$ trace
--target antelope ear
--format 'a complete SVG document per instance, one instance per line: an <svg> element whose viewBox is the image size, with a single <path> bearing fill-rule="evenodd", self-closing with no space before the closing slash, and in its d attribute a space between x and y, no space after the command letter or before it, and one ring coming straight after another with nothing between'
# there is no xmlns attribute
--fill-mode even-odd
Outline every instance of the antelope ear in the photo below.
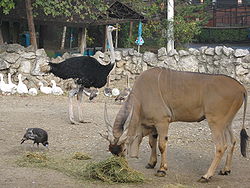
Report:
<svg viewBox="0 0 250 188"><path fill-rule="evenodd" d="M133 105L131 109L131 110L127 118L125 124L124 122L124 127L123 131L124 130L117 143L117 145L121 145L121 144L125 143L126 139L127 141L129 126L132 118L133 112Z"/></svg>

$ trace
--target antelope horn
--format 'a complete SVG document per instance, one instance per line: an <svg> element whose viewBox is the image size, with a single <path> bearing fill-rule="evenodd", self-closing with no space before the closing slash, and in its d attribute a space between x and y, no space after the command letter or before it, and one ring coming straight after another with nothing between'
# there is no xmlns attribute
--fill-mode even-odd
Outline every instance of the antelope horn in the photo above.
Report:
<svg viewBox="0 0 250 188"><path fill-rule="evenodd" d="M114 138L112 134L112 127L109 119L107 113L107 105L105 101L104 114L104 118L107 128L107 134L98 133L102 136L102 137L109 141L110 143L114 141Z"/></svg>
<svg viewBox="0 0 250 188"><path fill-rule="evenodd" d="M108 127L112 127L107 113L107 105L105 101L104 112L104 119L107 126Z"/></svg>
<svg viewBox="0 0 250 188"><path fill-rule="evenodd" d="M131 109L131 110L124 124L124 127L122 135L120 136L118 141L117 144L118 145L119 145L125 142L128 136L128 132L129 128L128 130L132 117L133 113L133 105Z"/></svg>

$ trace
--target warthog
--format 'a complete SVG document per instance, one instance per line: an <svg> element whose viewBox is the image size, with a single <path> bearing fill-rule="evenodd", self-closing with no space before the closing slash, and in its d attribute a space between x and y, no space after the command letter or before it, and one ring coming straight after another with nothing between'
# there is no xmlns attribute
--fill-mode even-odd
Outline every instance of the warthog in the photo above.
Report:
<svg viewBox="0 0 250 188"><path fill-rule="evenodd" d="M220 172L221 175L228 175L231 170L231 162L236 140L233 134L231 125L234 117L244 102L243 122L241 132L241 152L244 157L246 156L246 146L248 138L244 125L245 119L247 100L247 92L243 85L231 77L223 75L215 75L187 72L183 72L162 68L153 68L143 72L136 81L130 94L118 113L115 120L113 128L108 119L106 105L104 113L105 121L108 126L108 134L103 136L110 142L109 149L114 155L123 156L127 153L132 157L137 157L140 144L144 136L149 136L149 143L152 149L151 156L146 168L154 168L157 162L157 137L158 139L158 145L161 155L161 163L156 175L165 177L167 168L166 149L168 138L168 130L170 122L199 122L206 119L211 130L213 140L216 148L214 158L206 174L199 180L206 183L214 174L217 167L225 151L228 150L225 166Z"/></svg>

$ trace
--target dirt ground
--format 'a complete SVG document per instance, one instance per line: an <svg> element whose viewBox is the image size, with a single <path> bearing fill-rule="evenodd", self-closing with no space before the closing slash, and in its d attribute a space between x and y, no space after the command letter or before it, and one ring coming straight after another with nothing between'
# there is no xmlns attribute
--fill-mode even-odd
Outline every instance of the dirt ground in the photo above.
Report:
<svg viewBox="0 0 250 188"><path fill-rule="evenodd" d="M38 187L57 188L63 188L108 187L113 188L137 187L150 188L152 187L163 188L170 184L177 184L188 185L194 187L204 187L227 188L231 187L246 188L250 188L250 164L249 157L244 158L240 155L239 146L239 136L242 120L242 108L238 113L234 121L233 129L237 139L236 149L233 158L232 173L227 176L216 175L225 163L225 155L211 182L203 184L196 181L205 174L213 158L214 147L206 120L199 123L174 123L170 124L168 155L167 153L169 167L166 177L156 177L154 174L159 166L158 163L155 169L145 169L144 167L148 161L150 153L150 149L148 145L148 138L144 138L140 151L139 159L128 159L130 166L145 174L148 181L143 184L119 184L111 185L97 181L92 182L86 181L81 181L57 171L44 168L32 168L18 167L14 161L26 151L33 151L32 141L28 141L20 146L20 141L25 131L25 128L38 127L45 129L49 135L50 150L46 151L44 147L40 146L39 150L43 150L53 155L59 155L63 156L73 152L79 151L87 153L97 161L105 159L112 155L107 151L108 143L99 134L99 132L104 132L105 128L103 116L104 102L106 99L98 97L91 102L85 100L84 107L84 116L90 123L75 125L70 124L68 119L67 104L68 101L66 96L51 96L39 95L34 97L28 96L0 96L0 126L1 130L0 135L0 188L34 188ZM109 115L113 120L121 105L119 103L115 103L113 99L108 99ZM250 118L250 104L248 104L247 115L247 122ZM250 147L248 147L248 153L250 157ZM250 134L250 129L247 129L249 136Z"/></svg>

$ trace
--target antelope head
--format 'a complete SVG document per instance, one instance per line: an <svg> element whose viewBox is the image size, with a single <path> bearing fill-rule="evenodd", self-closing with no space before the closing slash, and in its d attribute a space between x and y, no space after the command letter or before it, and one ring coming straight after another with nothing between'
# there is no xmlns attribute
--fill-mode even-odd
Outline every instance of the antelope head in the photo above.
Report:
<svg viewBox="0 0 250 188"><path fill-rule="evenodd" d="M127 154L128 142L128 133L130 121L133 113L133 108L132 106L132 111L131 109L128 116L126 119L125 123L123 124L123 128L122 133L118 136L115 137L114 135L115 131L112 126L108 117L107 112L107 106L105 102L104 114L104 118L107 129L106 134L100 134L102 137L109 141L109 150L113 155L120 156L124 156ZM121 115L124 117L125 116L125 112Z"/></svg>

